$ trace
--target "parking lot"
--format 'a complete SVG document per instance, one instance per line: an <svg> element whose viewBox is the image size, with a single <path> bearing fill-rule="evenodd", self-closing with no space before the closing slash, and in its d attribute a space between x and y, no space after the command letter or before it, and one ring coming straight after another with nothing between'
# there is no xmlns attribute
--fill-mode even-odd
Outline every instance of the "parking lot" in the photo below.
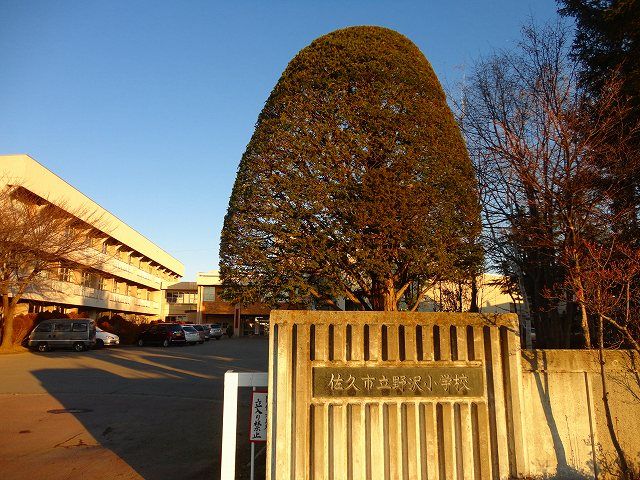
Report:
<svg viewBox="0 0 640 480"><path fill-rule="evenodd" d="M214 479L219 477L224 372L230 369L241 371L267 371L268 344L266 337L226 338L201 345L177 347L123 347L85 352L59 351L43 353L24 353L0 356L0 476L3 480L18 479ZM239 430L238 478L248 478L249 447L247 432ZM248 391L240 397L239 428L248 428ZM264 470L264 453L260 453L259 472Z"/></svg>

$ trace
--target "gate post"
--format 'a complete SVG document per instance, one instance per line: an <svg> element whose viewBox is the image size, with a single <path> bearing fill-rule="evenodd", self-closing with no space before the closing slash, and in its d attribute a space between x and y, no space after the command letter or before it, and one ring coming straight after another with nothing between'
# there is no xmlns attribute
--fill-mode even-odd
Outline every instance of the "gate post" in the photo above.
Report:
<svg viewBox="0 0 640 480"><path fill-rule="evenodd" d="M271 480L319 480L355 478L390 479L408 477L416 480L461 478L470 480L505 479L525 473L526 463L522 426L522 394L517 316L448 313L285 311L272 311L269 358L269 416L267 450L267 478Z"/></svg>

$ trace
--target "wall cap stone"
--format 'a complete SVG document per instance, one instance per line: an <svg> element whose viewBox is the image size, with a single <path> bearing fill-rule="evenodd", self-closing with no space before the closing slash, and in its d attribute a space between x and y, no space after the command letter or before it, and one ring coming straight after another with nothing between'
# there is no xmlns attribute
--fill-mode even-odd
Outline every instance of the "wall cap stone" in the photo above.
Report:
<svg viewBox="0 0 640 480"><path fill-rule="evenodd" d="M271 310L271 323L284 325L291 324L343 324L402 325L406 326L425 325L490 326L499 327L503 326L518 330L518 314L492 314L445 312L410 312L388 311L329 311L307 310Z"/></svg>
<svg viewBox="0 0 640 480"><path fill-rule="evenodd" d="M522 372L599 372L598 350L544 350L522 350ZM604 352L607 370L625 370L640 371L640 360L634 350L608 350Z"/></svg>

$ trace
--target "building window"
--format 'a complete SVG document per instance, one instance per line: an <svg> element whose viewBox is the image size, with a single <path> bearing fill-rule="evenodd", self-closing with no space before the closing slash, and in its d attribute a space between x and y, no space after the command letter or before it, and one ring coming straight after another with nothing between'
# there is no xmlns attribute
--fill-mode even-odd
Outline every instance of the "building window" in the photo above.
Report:
<svg viewBox="0 0 640 480"><path fill-rule="evenodd" d="M118 282L114 279L113 278L111 286L111 290L113 293L117 293L118 286Z"/></svg>
<svg viewBox="0 0 640 480"><path fill-rule="evenodd" d="M203 301L212 302L216 301L215 300L215 287L211 286L206 286L204 287L203 288Z"/></svg>
<svg viewBox="0 0 640 480"><path fill-rule="evenodd" d="M92 287L93 285L93 280L92 276L90 272L82 271L82 276L81 285L85 287Z"/></svg>
<svg viewBox="0 0 640 480"><path fill-rule="evenodd" d="M58 279L59 281L70 282L72 281L72 274L71 269L70 269L66 267L60 267L58 270Z"/></svg>
<svg viewBox="0 0 640 480"><path fill-rule="evenodd" d="M174 291L166 291L166 299L167 303L178 304L196 304L197 294L192 292Z"/></svg>

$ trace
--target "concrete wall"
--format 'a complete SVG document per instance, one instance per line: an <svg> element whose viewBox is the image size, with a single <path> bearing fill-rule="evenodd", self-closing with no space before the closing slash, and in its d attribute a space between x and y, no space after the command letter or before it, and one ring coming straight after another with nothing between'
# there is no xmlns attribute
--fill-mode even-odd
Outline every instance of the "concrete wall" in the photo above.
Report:
<svg viewBox="0 0 640 480"><path fill-rule="evenodd" d="M273 310L271 317L269 384L269 417L267 451L267 480L303 478L302 472L313 472L313 478L352 478L436 480L472 480L525 478L546 479L598 479L617 478L616 454L606 424L597 352L576 350L521 350L516 314L494 315L462 313L350 312L298 311ZM639 358L628 351L610 351L605 353L610 406L617 436L631 464L640 468L640 387ZM408 395L404 388L385 390L380 385L373 395L360 395L374 386L354 383L366 379L436 379L434 385L444 386L448 376L437 373L439 368L458 368L465 379L471 379L473 368L480 368L484 387L459 395L451 390L435 391L430 386ZM352 389L334 386L335 380L351 379Z"/></svg>
<svg viewBox="0 0 640 480"><path fill-rule="evenodd" d="M602 398L602 389L596 352L569 350L522 351L522 379L524 403L523 430L525 434L529 468L530 474L557 478L607 478L607 474L616 457L607 428ZM613 419L622 446L628 457L637 467L640 463L640 377L638 373L638 358L625 351L606 351L609 395Z"/></svg>

